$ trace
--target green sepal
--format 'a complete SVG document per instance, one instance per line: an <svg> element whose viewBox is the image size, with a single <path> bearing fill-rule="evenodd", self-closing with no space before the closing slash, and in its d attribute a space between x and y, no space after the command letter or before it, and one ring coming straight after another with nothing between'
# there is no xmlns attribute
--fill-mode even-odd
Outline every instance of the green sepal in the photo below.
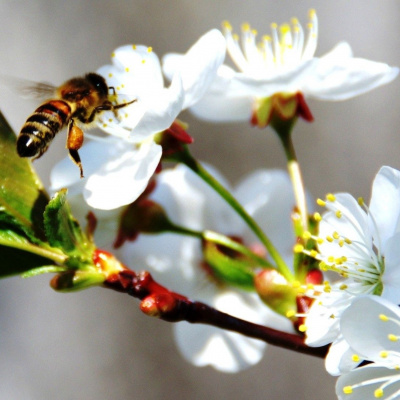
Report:
<svg viewBox="0 0 400 400"><path fill-rule="evenodd" d="M51 199L46 208L44 214L44 227L48 241L51 246L59 249L70 258L65 264L70 268L81 269L85 269L84 264L89 264L89 268L92 267L92 257L95 246L93 242L89 239L81 229L78 222L73 216L66 200L67 190L62 189Z"/></svg>
<svg viewBox="0 0 400 400"><path fill-rule="evenodd" d="M229 285L232 285L248 291L254 291L254 275L252 262L247 257L231 257L227 254L221 251L221 247L211 242L205 242L203 252L205 260L211 269L214 276L220 281Z"/></svg>

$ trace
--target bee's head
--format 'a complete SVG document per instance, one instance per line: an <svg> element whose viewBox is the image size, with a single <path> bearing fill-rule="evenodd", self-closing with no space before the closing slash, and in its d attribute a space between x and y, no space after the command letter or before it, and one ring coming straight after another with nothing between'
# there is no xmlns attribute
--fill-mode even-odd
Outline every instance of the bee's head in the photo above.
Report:
<svg viewBox="0 0 400 400"><path fill-rule="evenodd" d="M96 89L99 93L100 94L105 97L108 95L108 86L104 78L101 76L95 73L89 73L85 75L85 77Z"/></svg>

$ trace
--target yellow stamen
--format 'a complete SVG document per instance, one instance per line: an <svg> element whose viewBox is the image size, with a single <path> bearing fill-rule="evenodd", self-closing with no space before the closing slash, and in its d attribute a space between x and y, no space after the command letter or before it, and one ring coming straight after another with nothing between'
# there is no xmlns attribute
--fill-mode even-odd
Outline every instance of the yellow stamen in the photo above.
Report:
<svg viewBox="0 0 400 400"><path fill-rule="evenodd" d="M337 199L336 198L332 193L330 193L326 195L326 199L331 202L333 202Z"/></svg>
<svg viewBox="0 0 400 400"><path fill-rule="evenodd" d="M391 341L396 342L398 341L398 337L396 335L392 334L388 334L388 339Z"/></svg>
<svg viewBox="0 0 400 400"><path fill-rule="evenodd" d="M344 387L343 388L343 393L346 394L351 394L353 393L352 386L346 386Z"/></svg>

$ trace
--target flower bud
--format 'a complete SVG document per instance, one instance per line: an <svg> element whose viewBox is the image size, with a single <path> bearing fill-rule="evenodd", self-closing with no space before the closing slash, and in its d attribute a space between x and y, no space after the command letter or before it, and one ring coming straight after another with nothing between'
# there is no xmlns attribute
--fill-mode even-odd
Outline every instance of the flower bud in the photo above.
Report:
<svg viewBox="0 0 400 400"><path fill-rule="evenodd" d="M293 286L286 280L284 276L274 269L265 269L258 273L254 280L255 288L262 301L268 305L272 309L278 313L286 316L289 310L296 310L296 297L297 293Z"/></svg>

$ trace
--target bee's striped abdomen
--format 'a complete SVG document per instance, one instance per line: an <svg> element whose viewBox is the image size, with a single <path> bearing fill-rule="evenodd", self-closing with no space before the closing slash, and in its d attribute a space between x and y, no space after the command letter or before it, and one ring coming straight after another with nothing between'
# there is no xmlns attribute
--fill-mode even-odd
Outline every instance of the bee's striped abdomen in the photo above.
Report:
<svg viewBox="0 0 400 400"><path fill-rule="evenodd" d="M50 100L50 101L38 107L32 115L28 118L21 131L17 141L17 151L20 157L31 157L35 156L40 157L46 150L52 140L55 136L65 125L71 114L71 108L67 102L60 100Z"/></svg>

